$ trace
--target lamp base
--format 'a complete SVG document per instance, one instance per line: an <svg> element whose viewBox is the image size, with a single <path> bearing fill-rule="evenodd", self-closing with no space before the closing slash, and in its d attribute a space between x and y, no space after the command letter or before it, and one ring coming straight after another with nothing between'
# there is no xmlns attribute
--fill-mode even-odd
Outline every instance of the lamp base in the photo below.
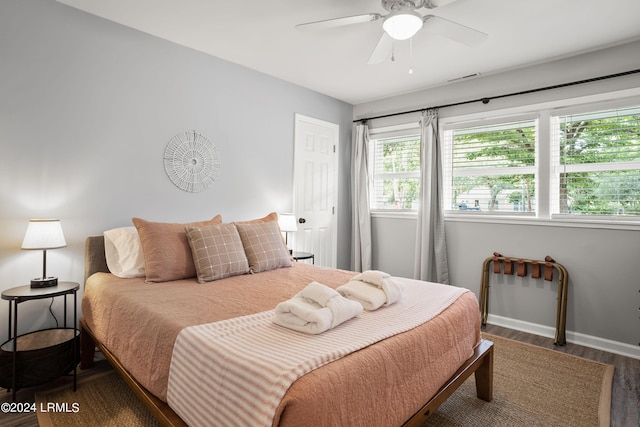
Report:
<svg viewBox="0 0 640 427"><path fill-rule="evenodd" d="M58 285L58 278L56 277L47 277L45 278L39 278L33 279L32 278L30 287L33 288L41 288L54 287Z"/></svg>

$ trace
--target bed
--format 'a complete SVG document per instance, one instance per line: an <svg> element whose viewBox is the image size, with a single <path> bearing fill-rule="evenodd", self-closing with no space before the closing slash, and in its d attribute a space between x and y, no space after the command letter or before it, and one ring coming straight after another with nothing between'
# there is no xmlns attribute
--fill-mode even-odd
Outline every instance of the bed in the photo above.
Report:
<svg viewBox="0 0 640 427"><path fill-rule="evenodd" d="M183 410L181 417L167 402L169 372L173 347L181 331L192 326L217 323L270 310L280 301L296 293L306 283L317 281L335 289L357 273L292 262L291 267L234 276L202 284L194 278L147 283L144 278L120 278L110 273L105 258L104 236L90 236L86 242L85 265L85 290L82 303L81 336L81 368L92 366L96 346L101 351L163 426L187 425ZM304 424L327 425L421 425L471 374L475 373L477 396L488 402L492 399L493 344L480 338L480 316L477 299L471 292L466 292L434 318L425 323L334 360L303 375L291 384L274 414L273 425L292 426Z"/></svg>

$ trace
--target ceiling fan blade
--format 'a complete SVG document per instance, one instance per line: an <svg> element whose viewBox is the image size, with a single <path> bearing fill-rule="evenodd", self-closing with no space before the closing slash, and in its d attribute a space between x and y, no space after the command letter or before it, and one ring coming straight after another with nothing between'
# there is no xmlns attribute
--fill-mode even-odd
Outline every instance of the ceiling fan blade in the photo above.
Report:
<svg viewBox="0 0 640 427"><path fill-rule="evenodd" d="M374 21L382 18L382 15L375 13L366 14L332 19L300 24L296 25L296 29L301 30L316 30L330 28Z"/></svg>
<svg viewBox="0 0 640 427"><path fill-rule="evenodd" d="M371 54L367 63L370 64L378 64L383 62L389 58L393 48L393 39L384 31L376 46Z"/></svg>
<svg viewBox="0 0 640 427"><path fill-rule="evenodd" d="M438 34L460 43L473 47L481 43L489 36L485 33L435 15L426 15L424 18L424 30Z"/></svg>
<svg viewBox="0 0 640 427"><path fill-rule="evenodd" d="M425 0L423 4L423 7L430 9L435 9L435 8L447 5L447 4L455 2L457 0Z"/></svg>

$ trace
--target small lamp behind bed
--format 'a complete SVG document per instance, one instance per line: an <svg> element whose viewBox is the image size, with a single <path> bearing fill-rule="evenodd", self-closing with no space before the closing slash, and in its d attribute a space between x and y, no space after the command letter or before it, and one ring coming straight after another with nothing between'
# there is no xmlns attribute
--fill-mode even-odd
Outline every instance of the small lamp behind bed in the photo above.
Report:
<svg viewBox="0 0 640 427"><path fill-rule="evenodd" d="M293 232L297 231L297 227L296 216L294 213L280 213L278 216L278 224L281 231L285 233L285 243L288 249L288 236L289 232ZM289 250L290 254L292 251L290 248Z"/></svg>
<svg viewBox="0 0 640 427"><path fill-rule="evenodd" d="M41 278L36 278L31 280L31 288L41 288L57 286L58 282L57 277L47 277L46 272L46 253L47 249L54 249L66 247L66 243L59 219L32 219L29 223L22 245L22 249L33 250L43 250L43 272Z"/></svg>

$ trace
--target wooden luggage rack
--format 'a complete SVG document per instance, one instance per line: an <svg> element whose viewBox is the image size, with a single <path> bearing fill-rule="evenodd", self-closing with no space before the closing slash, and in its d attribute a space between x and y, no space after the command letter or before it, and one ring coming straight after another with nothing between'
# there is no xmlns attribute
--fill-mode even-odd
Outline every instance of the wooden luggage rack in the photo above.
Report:
<svg viewBox="0 0 640 427"><path fill-rule="evenodd" d="M566 344L566 338L565 334L566 326L566 315L567 295L568 273L565 267L557 262L549 256L546 256L544 260L534 260L511 257L506 257L494 251L493 256L486 258L483 263L482 278L480 292L480 307L482 319L482 325L485 326L487 322L489 293L489 282L490 264L493 263L493 271L496 275L501 273L501 266L504 265L503 274L510 275L515 273L521 277L525 277L531 266L531 278L538 278L544 277L545 280L552 281L554 269L558 271L558 291L556 317L556 331L554 340L554 344L558 345L562 345ZM544 275L541 274L542 267L544 267ZM513 269L514 264L517 266L516 270Z"/></svg>

